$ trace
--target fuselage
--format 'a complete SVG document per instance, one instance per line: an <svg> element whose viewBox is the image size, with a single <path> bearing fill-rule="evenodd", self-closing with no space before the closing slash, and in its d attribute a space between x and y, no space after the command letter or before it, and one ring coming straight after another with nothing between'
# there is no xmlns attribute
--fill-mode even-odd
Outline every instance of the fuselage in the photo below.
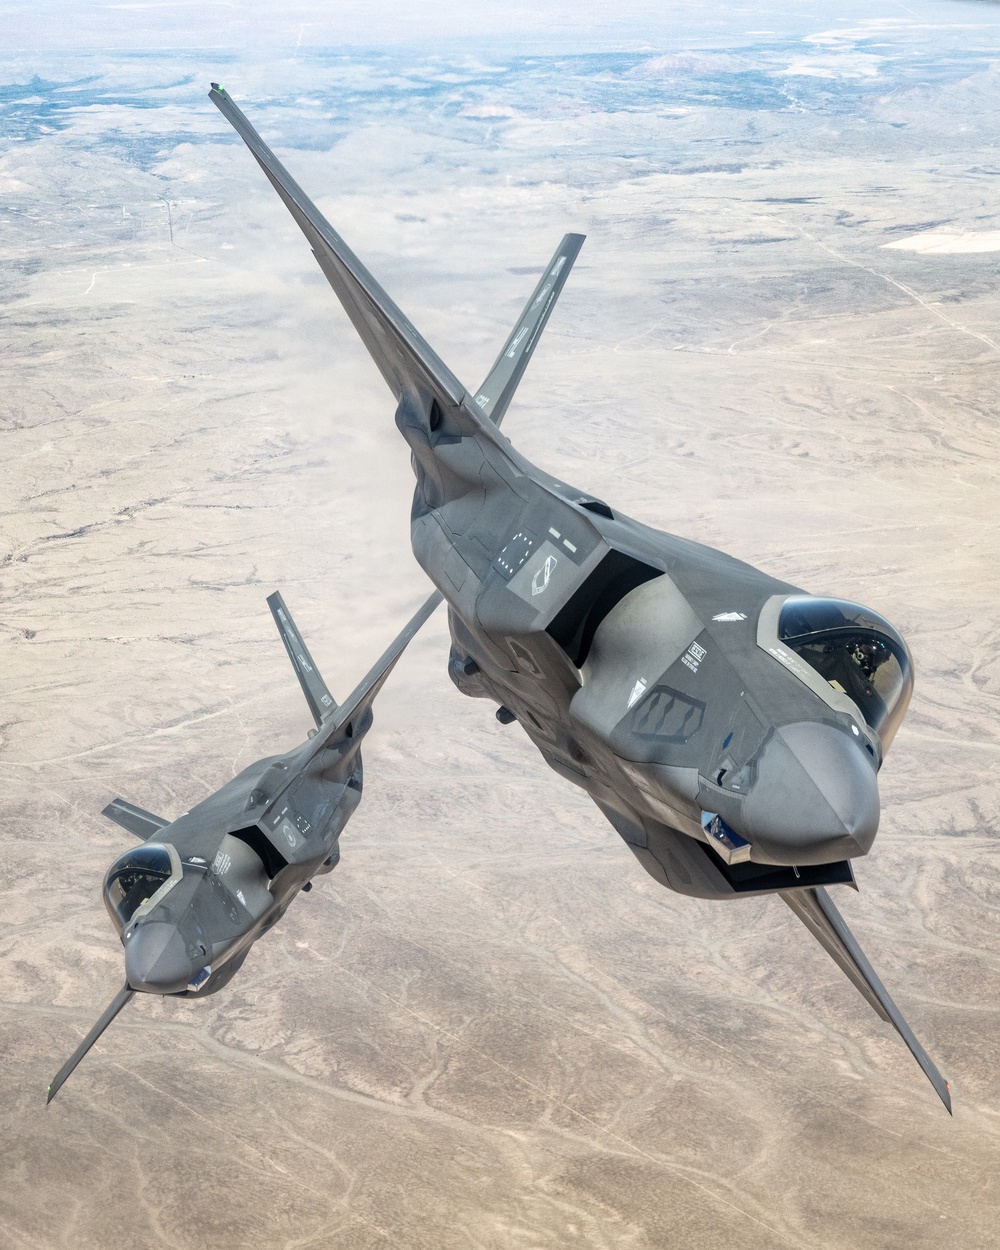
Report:
<svg viewBox="0 0 1000 1250"><path fill-rule="evenodd" d="M131 989L149 993L205 996L223 987L240 967L253 943L277 922L297 894L316 876L334 869L339 859L339 835L360 801L362 785L361 742L372 720L369 710L348 736L341 735L316 753L308 742L288 753L258 761L147 842L120 856L105 878L105 902L125 948L126 978Z"/></svg>
<svg viewBox="0 0 1000 1250"><path fill-rule="evenodd" d="M466 389L284 168L222 86L213 83L210 98L234 126L291 214L398 404L395 421L410 446L416 477L411 539L417 559L450 604L450 676L465 694L494 700L502 723L517 719L552 768L589 793L652 876L678 891L719 899L777 891L877 1011L895 1026L950 1110L948 1086L887 994L823 886L852 880L851 858L867 853L879 825L877 770L908 703L913 671L905 642L886 620L855 603L814 597L712 549L650 529L538 470L515 451L498 428L584 239L565 234L478 391ZM282 636L315 716L322 718L310 661L296 638ZM110 1005L87 1046L131 995L127 986ZM80 1057L75 1055L53 1081L49 1097ZM415 623L437 604L434 595Z"/></svg>
<svg viewBox="0 0 1000 1250"><path fill-rule="evenodd" d="M781 888L805 880L844 880L843 863L870 850L879 822L877 770L909 698L911 679L906 644L885 620L857 605L819 599L711 548L645 526L531 466L505 440L462 412L404 400L396 421L411 447L417 482L411 525L416 558L450 603L451 677L464 694L491 699L510 711L555 771L588 792L653 875L674 889L713 897ZM818 871L821 865L837 865L832 876Z"/></svg>

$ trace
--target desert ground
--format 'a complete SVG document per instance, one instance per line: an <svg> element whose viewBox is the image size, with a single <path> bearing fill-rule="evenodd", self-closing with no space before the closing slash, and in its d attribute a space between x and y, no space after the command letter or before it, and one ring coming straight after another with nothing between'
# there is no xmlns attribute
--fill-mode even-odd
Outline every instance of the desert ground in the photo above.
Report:
<svg viewBox="0 0 1000 1250"><path fill-rule="evenodd" d="M1000 27L989 5L919 4L848 27L820 14L802 31L629 51L306 53L280 64L155 53L9 60L2 85L3 429L0 465L0 916L0 1247L42 1248L595 1250L993 1247L1000 1213L1000 254L963 248L885 247L936 229L955 239L997 230ZM868 602L901 628L916 659L915 699L881 773L882 825L873 850L835 899L915 1031L953 1083L951 1120L903 1047L777 898L718 905L669 894L648 877L589 800L547 770L523 735L450 686L443 611L418 636L380 697L365 750L366 796L342 839L343 861L258 944L232 986L203 1002L135 1000L46 1110L45 1085L122 983L122 951L100 900L104 869L132 840L99 813L114 795L174 818L252 761L301 741L311 721L263 600L280 587L335 695L350 690L430 589L408 548L412 474L387 391L283 207L205 94L219 76L318 203L467 386L474 390L564 230L589 237L503 429L535 463L648 523L714 545L806 589Z"/></svg>

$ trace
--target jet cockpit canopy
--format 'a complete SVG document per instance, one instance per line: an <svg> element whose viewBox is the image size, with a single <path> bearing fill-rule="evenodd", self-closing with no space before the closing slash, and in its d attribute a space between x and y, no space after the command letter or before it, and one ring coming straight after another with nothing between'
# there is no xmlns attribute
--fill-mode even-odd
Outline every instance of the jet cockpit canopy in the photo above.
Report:
<svg viewBox="0 0 1000 1250"><path fill-rule="evenodd" d="M148 842L126 852L113 862L105 877L103 894L106 907L117 930L121 933L136 917L140 910L148 911L162 899L182 878L183 870L179 854L172 845Z"/></svg>
<svg viewBox="0 0 1000 1250"><path fill-rule="evenodd" d="M794 595L783 602L778 621L778 640L798 655L836 691L845 695L857 706L869 728L877 734L884 750L888 747L906 711L913 688L912 663L904 640L888 621L875 612L851 601Z"/></svg>

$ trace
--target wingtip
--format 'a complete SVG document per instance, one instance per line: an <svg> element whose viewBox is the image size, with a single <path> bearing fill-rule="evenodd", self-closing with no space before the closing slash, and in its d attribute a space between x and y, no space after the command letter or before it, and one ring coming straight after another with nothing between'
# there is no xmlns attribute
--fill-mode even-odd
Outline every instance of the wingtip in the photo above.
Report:
<svg viewBox="0 0 1000 1250"><path fill-rule="evenodd" d="M950 1082L944 1079L929 1059L926 1064L920 1064L949 1115L953 1117L953 1111Z"/></svg>
<svg viewBox="0 0 1000 1250"><path fill-rule="evenodd" d="M953 1116L953 1112L950 1082L944 1078L933 1062L921 1048L919 1053L910 1048L948 1113Z"/></svg>

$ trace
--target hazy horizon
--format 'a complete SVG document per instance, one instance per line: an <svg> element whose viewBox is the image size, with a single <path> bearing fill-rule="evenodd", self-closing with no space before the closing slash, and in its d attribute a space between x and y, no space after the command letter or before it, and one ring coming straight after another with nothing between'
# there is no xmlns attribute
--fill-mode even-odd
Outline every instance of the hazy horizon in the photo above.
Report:
<svg viewBox="0 0 1000 1250"><path fill-rule="evenodd" d="M999 232L1000 12L992 5L943 2L784 11L719 5L477 6L454 2L417 11L390 4L272 10L270 5L11 5L0 67L0 205L5 279L3 460L0 466L3 899L0 1247L343 1248L926 1248L990 1248L1000 1204L1000 1080L997 1076L1000 686L997 633L1000 254L971 250ZM563 232L589 236L503 428L535 463L648 523L720 548L800 587L868 602L900 627L915 654L917 692L881 775L882 829L852 891L835 898L889 990L954 1088L950 1120L904 1047L776 898L714 905L657 887L586 797L549 771L522 734L448 682L445 613L428 623L380 696L365 751L365 797L342 839L343 861L256 946L232 986L204 1002L133 1002L45 1112L45 1085L121 984L123 956L99 897L104 870L130 839L99 812L114 795L174 818L255 759L299 742L311 722L263 601L280 588L335 696L349 691L429 590L408 546L412 475L389 395L288 214L206 93L220 79L326 214L468 388L476 387Z"/></svg>

